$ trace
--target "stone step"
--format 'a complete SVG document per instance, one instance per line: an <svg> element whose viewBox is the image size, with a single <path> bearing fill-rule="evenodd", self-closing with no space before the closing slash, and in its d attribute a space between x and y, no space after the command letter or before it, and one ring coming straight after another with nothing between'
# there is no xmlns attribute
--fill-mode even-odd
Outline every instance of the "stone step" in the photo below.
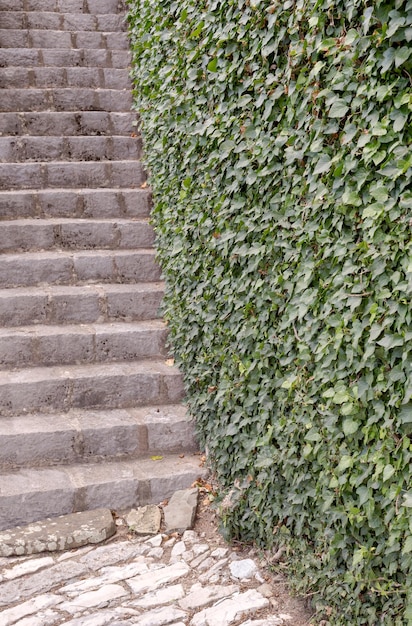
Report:
<svg viewBox="0 0 412 626"><path fill-rule="evenodd" d="M73 34L78 31L105 32L110 32L124 31L127 25L124 14L119 13L97 14L76 12L36 10L29 11L23 10L8 10L0 13L0 23L2 29L19 30L26 29L33 30L42 29L50 32L57 31L68 31Z"/></svg>
<svg viewBox="0 0 412 626"><path fill-rule="evenodd" d="M24 163L0 163L0 190L12 190L56 188L102 188L139 187L145 182L146 176L141 163L137 161L120 160L122 161L90 162L71 161Z"/></svg>
<svg viewBox="0 0 412 626"><path fill-rule="evenodd" d="M75 250L92 249L127 249L150 248L154 242L154 231L147 219L134 220L114 219L110 220L62 219L54 219L18 219L10 221L3 221L0 230L0 253L7 252L8 253L57 249Z"/></svg>
<svg viewBox="0 0 412 626"><path fill-rule="evenodd" d="M0 162L5 163L18 162L77 161L98 161L137 160L141 157L142 147L140 138L120 136L77 136L73 137L61 136L31 136L29 137L0 137Z"/></svg>
<svg viewBox="0 0 412 626"><path fill-rule="evenodd" d="M58 326L46 325L36 325L14 328L0 328L0 370L24 368L94 363L121 362L142 359L167 357L166 343L167 329L163 320L149 320L129 323L123 322Z"/></svg>
<svg viewBox="0 0 412 626"><path fill-rule="evenodd" d="M124 13L125 9L123 0L0 0L0 11L55 11L75 13L107 14L112 13Z"/></svg>
<svg viewBox="0 0 412 626"><path fill-rule="evenodd" d="M84 110L116 112L130 112L132 104L132 92L128 90L104 89L76 88L36 89L32 88L22 89L11 88L0 92L0 112L6 112L57 111L73 111Z"/></svg>
<svg viewBox="0 0 412 626"><path fill-rule="evenodd" d="M0 419L0 466L2 470L20 467L75 464L95 462L100 459L141 458L150 455L193 452L197 450L191 420L183 405L148 406L150 407L96 411L75 410L63 413L22 415Z"/></svg>
<svg viewBox="0 0 412 626"><path fill-rule="evenodd" d="M84 324L110 322L123 320L129 322L143 320L157 319L164 291L164 285L161 281L156 283L118 284L108 284L77 286L71 286L23 287L0 290L0 325L4 327L11 326L16 327L37 324Z"/></svg>
<svg viewBox="0 0 412 626"><path fill-rule="evenodd" d="M23 469L0 475L0 482L2 486L0 501L0 530L2 530L49 517L53 517L83 510L90 510L103 507L120 511L151 503L158 503L170 497L176 490L188 488L201 477L205 477L207 473L201 465L199 455L185 455L183 459L178 455L165 455L161 460L155 461L151 459L65 466L52 468Z"/></svg>
<svg viewBox="0 0 412 626"><path fill-rule="evenodd" d="M0 117L0 136L26 136L24 135L37 136L75 136L79 135L92 136L129 136L138 134L136 114L132 112L106 112L96 111L56 112L48 111L39 113L33 112L22 112L18 113L10 112L3 113ZM80 70L84 68L71 68Z"/></svg>
<svg viewBox="0 0 412 626"><path fill-rule="evenodd" d="M84 30L84 31L71 32L66 30L49 30L35 29L31 30L9 29L5 28L0 20L0 46L3 48L36 48L45 49L49 48L66 49L80 49L86 47L90 49L119 50L128 50L129 47L127 35L123 32L96 32Z"/></svg>
<svg viewBox="0 0 412 626"><path fill-rule="evenodd" d="M0 255L0 289L7 288L41 285L69 285L93 283L118 283L155 282L159 280L161 272L156 262L154 249L141 249L137 250L116 251L106 250L80 251L76 252L64 251L30 252L22 254L6 254Z"/></svg>
<svg viewBox="0 0 412 626"><path fill-rule="evenodd" d="M27 67L70 67L75 66L79 67L112 68L130 68L131 56L129 50L119 50L91 49L87 48L79 49L49 48L44 49L40 48L16 48L6 48L0 49L0 67L16 67L20 66Z"/></svg>
<svg viewBox="0 0 412 626"><path fill-rule="evenodd" d="M21 67L8 67L0 69L0 88L66 88L70 87L79 88L87 88L112 89L121 90L130 88L129 69L73 67L65 68L58 67L54 68L46 67L27 68Z"/></svg>
<svg viewBox="0 0 412 626"><path fill-rule="evenodd" d="M177 404L184 398L182 380L178 370L169 366L163 361L150 359L133 362L122 362L28 368L15 371L3 371L0 378L0 415L4 417L29 413L66 412L72 409L105 409L132 408L154 404Z"/></svg>
<svg viewBox="0 0 412 626"><path fill-rule="evenodd" d="M66 189L38 190L27 190L3 191L0 195L0 220L7 220L33 217L40 218L70 217L87 219L92 218L102 219L123 217L124 218L143 218L148 216L150 211L151 195L149 189L82 189L70 190Z"/></svg>

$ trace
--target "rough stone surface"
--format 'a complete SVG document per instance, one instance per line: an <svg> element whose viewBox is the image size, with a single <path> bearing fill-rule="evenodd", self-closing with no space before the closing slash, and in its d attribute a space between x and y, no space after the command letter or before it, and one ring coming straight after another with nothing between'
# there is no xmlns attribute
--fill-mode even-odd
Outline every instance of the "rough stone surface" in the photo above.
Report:
<svg viewBox="0 0 412 626"><path fill-rule="evenodd" d="M160 529L161 521L161 510L155 505L148 505L131 510L126 518L126 523L133 532L139 535L157 535Z"/></svg>
<svg viewBox="0 0 412 626"><path fill-rule="evenodd" d="M278 605L275 590L269 579L263 586L255 577L248 580L240 579L235 584L231 582L230 564L244 560L236 549L230 552L220 535L205 537L192 530L178 537L163 533L152 536L142 536L128 533L112 539L104 545L90 545L45 556L0 557L0 626L133 626L161 626L169 624L176 626L259 626L307 626L308 620L295 619L296 614ZM201 568L193 554L201 550L208 560L208 569ZM117 517L127 532L124 516Z"/></svg>
<svg viewBox="0 0 412 626"><path fill-rule="evenodd" d="M204 587L200 584L195 584L190 593L183 599L179 602L179 606L183 609L190 610L196 610L219 600L232 596L239 591L239 587L235 585L224 586L220 585L211 585L207 587Z"/></svg>
<svg viewBox="0 0 412 626"><path fill-rule="evenodd" d="M255 563L252 559L245 559L243 560L237 560L233 561L230 565L230 571L233 577L240 579L250 579L255 575L257 571L257 567Z"/></svg>
<svg viewBox="0 0 412 626"><path fill-rule="evenodd" d="M195 615L191 621L191 626L214 626L218 624L221 626L228 626L243 615L247 616L257 610L268 606L270 602L255 590L249 590L232 597L210 608L201 611Z"/></svg>
<svg viewBox="0 0 412 626"><path fill-rule="evenodd" d="M181 490L174 493L167 506L164 511L166 529L171 532L175 531L182 532L193 527L195 518L198 500L198 489L196 488L185 490Z"/></svg>
<svg viewBox="0 0 412 626"><path fill-rule="evenodd" d="M49 519L26 526L0 532L0 556L7 556L31 554L76 548L90 543L96 544L112 536L117 531L110 509L99 509Z"/></svg>

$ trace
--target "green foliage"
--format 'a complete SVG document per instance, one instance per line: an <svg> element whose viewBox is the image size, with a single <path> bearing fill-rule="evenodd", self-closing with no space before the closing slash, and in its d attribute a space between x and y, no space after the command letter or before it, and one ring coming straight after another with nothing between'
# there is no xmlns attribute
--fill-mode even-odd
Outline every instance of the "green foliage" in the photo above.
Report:
<svg viewBox="0 0 412 626"><path fill-rule="evenodd" d="M324 0L129 0L129 20L133 52L136 107L141 113L148 165L155 198L154 218L160 258L167 283L165 311L176 356L185 377L190 408L197 417L201 441L206 442L216 471L227 492L224 520L227 533L267 546L284 544L300 591L313 594L315 608L333 624L411 625L412 527L412 348L412 245L411 241L412 175L412 1Z"/></svg>

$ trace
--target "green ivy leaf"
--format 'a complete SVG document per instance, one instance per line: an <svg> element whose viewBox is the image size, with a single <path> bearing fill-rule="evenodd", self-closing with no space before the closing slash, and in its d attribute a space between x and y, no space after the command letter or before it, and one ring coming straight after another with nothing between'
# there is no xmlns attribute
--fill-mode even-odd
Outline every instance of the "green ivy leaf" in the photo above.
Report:
<svg viewBox="0 0 412 626"><path fill-rule="evenodd" d="M387 464L384 469L383 472L383 482L385 482L389 480L394 474L395 473L395 469L392 464Z"/></svg>
<svg viewBox="0 0 412 626"><path fill-rule="evenodd" d="M213 73L217 72L218 59L215 57L208 63L207 67L208 71L212 72Z"/></svg>
<svg viewBox="0 0 412 626"><path fill-rule="evenodd" d="M336 100L332 105L328 113L329 117L334 118L341 118L345 116L349 109L349 107L345 100Z"/></svg>
<svg viewBox="0 0 412 626"><path fill-rule="evenodd" d="M349 435L353 434L357 432L359 428L359 423L356 421L352 419L347 419L343 421L342 428L345 435Z"/></svg>

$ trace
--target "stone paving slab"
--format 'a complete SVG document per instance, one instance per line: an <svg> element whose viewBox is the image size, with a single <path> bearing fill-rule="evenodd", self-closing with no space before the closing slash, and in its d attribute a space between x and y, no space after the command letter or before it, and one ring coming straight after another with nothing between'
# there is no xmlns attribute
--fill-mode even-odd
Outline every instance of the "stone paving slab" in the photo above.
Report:
<svg viewBox="0 0 412 626"><path fill-rule="evenodd" d="M120 534L104 544L51 553L47 555L0 558L0 626L153 626L171 625L176 626L300 626L308 624L299 605L278 606L276 585L256 553L244 552L225 543L217 533L188 530L182 534L160 532L154 536L139 536L128 533L124 517L118 517L116 523ZM245 571L248 577L240 579L232 575L230 566L238 563L238 571Z"/></svg>
<svg viewBox="0 0 412 626"><path fill-rule="evenodd" d="M81 512L56 518L51 518L26 526L0 532L0 556L8 556L30 554L76 548L90 543L93 544L101 542L115 534L116 528L111 511L107 509L99 509L97 510Z"/></svg>

